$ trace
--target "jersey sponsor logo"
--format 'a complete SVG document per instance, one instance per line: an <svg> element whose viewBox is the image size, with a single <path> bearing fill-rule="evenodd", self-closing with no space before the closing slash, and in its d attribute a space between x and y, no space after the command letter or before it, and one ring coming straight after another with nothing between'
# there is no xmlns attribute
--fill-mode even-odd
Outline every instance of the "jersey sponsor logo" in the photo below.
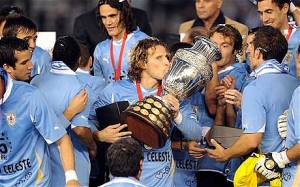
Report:
<svg viewBox="0 0 300 187"><path fill-rule="evenodd" d="M7 123L11 126L14 126L16 123L16 114L12 112L7 112L6 115L6 119Z"/></svg>

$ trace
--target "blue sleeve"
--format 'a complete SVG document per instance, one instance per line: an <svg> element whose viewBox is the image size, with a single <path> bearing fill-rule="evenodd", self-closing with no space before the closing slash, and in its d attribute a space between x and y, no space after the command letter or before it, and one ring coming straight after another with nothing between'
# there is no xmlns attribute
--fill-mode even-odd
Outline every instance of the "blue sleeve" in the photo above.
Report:
<svg viewBox="0 0 300 187"><path fill-rule="evenodd" d="M101 63L102 55L101 51L100 46L101 43L97 45L94 52L94 60L93 65L94 75L99 77L103 80L105 80L104 73L102 72Z"/></svg>
<svg viewBox="0 0 300 187"><path fill-rule="evenodd" d="M295 132L295 137L297 141L298 144L300 144L300 87L298 87L295 91L292 98L291 109L291 114L294 119L294 123L295 127L294 126Z"/></svg>
<svg viewBox="0 0 300 187"><path fill-rule="evenodd" d="M60 121L56 115L54 111L48 104L46 100L41 93L37 90L32 94L32 96L29 108L32 119L36 128L46 141L49 144L55 142L61 138L66 132L65 128L62 125Z"/></svg>
<svg viewBox="0 0 300 187"><path fill-rule="evenodd" d="M234 72L233 70L230 74L235 78L235 85L236 83L235 88L240 91L241 91L243 85L246 80L246 78L248 74L247 70L244 68L242 68L243 66L242 67L235 67ZM242 64L241 65L239 64L241 66Z"/></svg>
<svg viewBox="0 0 300 187"><path fill-rule="evenodd" d="M52 60L50 55L47 51L43 51L45 52L40 56L39 60L41 61L41 72L40 72L41 74L46 72L50 71L51 67L51 62Z"/></svg>
<svg viewBox="0 0 300 187"><path fill-rule="evenodd" d="M252 85L248 85L245 89L243 93L242 102L242 127L244 131L244 133L255 133L259 131L259 130L263 130L264 133L264 129L261 128L263 128L266 124L266 110L264 106L266 106L264 98L262 94L256 87Z"/></svg>
<svg viewBox="0 0 300 187"><path fill-rule="evenodd" d="M86 106L84 110L79 113L76 114L71 120L71 128L78 127L76 126L81 126L90 128L90 126L88 122L88 118L90 111L90 107ZM79 94L82 89L83 88L79 88L78 90L77 88L77 92L78 93L74 94L74 96L78 94Z"/></svg>
<svg viewBox="0 0 300 187"><path fill-rule="evenodd" d="M196 113L192 110L192 105L191 107L190 99L184 99L180 104L180 112L182 115L182 121L181 123L176 125L177 127L183 134L186 139L200 141L202 137L202 128L200 124L198 122Z"/></svg>

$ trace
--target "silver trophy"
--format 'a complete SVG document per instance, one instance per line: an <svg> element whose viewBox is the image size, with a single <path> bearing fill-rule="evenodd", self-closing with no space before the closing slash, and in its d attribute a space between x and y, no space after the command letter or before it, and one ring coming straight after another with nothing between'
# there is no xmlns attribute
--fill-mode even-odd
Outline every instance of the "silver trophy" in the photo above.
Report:
<svg viewBox="0 0 300 187"><path fill-rule="evenodd" d="M195 45L191 48L180 49L176 52L175 57L170 69L165 77L162 82L163 91L163 95L171 93L178 99L181 100L190 96L204 86L207 82L211 80L213 75L211 65L213 61L220 59L221 55L216 44L207 38L202 36L197 36L195 39Z"/></svg>
<svg viewBox="0 0 300 187"><path fill-rule="evenodd" d="M214 43L206 37L198 36L194 39L195 45L191 48L180 49L176 52L174 60L168 72L162 82L163 91L162 95L172 94L180 101L190 96L204 86L207 82L211 80L213 74L212 72L211 63L216 60L220 59L221 55L215 43ZM149 96L138 102L126 109L122 114L122 122L128 124L128 130L132 132L133 137L139 140L151 148L159 148L164 146L170 135L171 131L172 112L169 106L160 97L154 96Z"/></svg>

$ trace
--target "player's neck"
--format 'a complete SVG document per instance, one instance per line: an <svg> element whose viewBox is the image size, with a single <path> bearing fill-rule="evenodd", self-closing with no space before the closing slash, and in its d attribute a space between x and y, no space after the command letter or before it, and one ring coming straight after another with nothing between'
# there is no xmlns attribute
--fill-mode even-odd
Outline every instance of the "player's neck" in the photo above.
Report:
<svg viewBox="0 0 300 187"><path fill-rule="evenodd" d="M280 28L279 28L282 33L283 35L284 33L284 31L288 29L289 29L290 25L289 26L288 21L286 18L283 23L284 24L281 24Z"/></svg>
<svg viewBox="0 0 300 187"><path fill-rule="evenodd" d="M122 31L118 34L114 36L112 36L112 39L115 41L121 41L119 40L123 39L123 37L126 31L126 30L125 26Z"/></svg>
<svg viewBox="0 0 300 187"><path fill-rule="evenodd" d="M1 79L4 77L1 77L0 82L0 98L3 98L4 97L5 89L5 83L4 79Z"/></svg>
<svg viewBox="0 0 300 187"><path fill-rule="evenodd" d="M148 79L143 78L142 77L140 82L141 84L144 88L157 88L159 86L159 82L155 79L152 79L148 78L150 79L146 78Z"/></svg>

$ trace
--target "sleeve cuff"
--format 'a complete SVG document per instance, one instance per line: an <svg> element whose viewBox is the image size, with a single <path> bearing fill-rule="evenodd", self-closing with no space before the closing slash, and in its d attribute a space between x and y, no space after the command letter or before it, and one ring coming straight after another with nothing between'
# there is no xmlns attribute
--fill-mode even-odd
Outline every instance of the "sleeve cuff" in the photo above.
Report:
<svg viewBox="0 0 300 187"><path fill-rule="evenodd" d="M174 118L174 123L175 121L176 125L180 125L182 121L182 114L179 112L176 118Z"/></svg>

